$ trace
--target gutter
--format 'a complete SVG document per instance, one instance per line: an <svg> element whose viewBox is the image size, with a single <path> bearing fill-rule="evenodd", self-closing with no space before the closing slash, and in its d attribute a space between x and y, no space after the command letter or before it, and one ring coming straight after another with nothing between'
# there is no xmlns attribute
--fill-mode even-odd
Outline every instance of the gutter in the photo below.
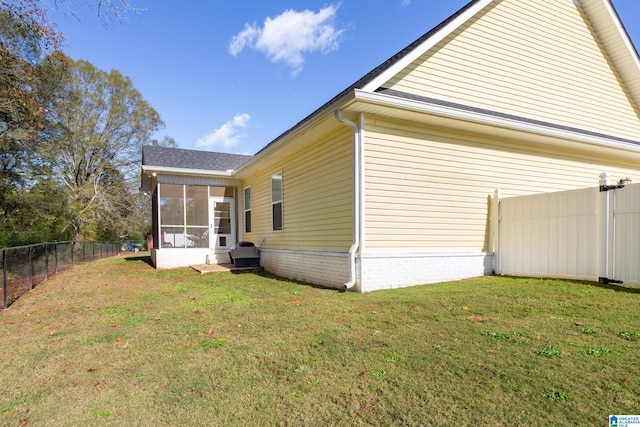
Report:
<svg viewBox="0 0 640 427"><path fill-rule="evenodd" d="M350 267L350 280L344 284L344 289L350 289L357 283L356 270L356 253L360 248L361 243L360 204L360 194L361 182L360 167L361 163L360 146L360 127L355 123L343 117L340 110L335 110L335 116L339 121L353 129L353 151L354 155L353 160L354 201L353 238L353 242L349 251Z"/></svg>

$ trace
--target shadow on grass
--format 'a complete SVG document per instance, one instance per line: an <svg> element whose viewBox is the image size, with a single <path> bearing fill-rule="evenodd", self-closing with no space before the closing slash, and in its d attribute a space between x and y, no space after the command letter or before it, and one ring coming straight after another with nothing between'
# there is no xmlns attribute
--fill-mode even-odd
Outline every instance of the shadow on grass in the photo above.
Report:
<svg viewBox="0 0 640 427"><path fill-rule="evenodd" d="M146 263L150 266L153 267L153 266L150 255L140 255L138 256L125 256L125 261L141 261Z"/></svg>
<svg viewBox="0 0 640 427"><path fill-rule="evenodd" d="M252 270L239 270L235 271L232 271L232 274L250 274L255 275L266 278L276 281L290 283L294 284L308 287L318 289L335 291L340 293L347 292L347 290L343 289L315 284L310 283L297 280L284 278L267 272L263 270L262 271Z"/></svg>
<svg viewBox="0 0 640 427"><path fill-rule="evenodd" d="M587 281L583 280L579 280L561 279L542 277L515 276L505 275L501 275L492 277L497 277L513 279L547 280L557 280L565 282L591 286L603 289L611 290L617 292L635 294L640 294L640 287L630 285L628 286L612 284L605 284L597 282Z"/></svg>
<svg viewBox="0 0 640 427"><path fill-rule="evenodd" d="M599 288L612 290L616 292L619 292L635 294L640 294L640 287L634 287L621 285L607 284L603 284L596 282L579 282L584 283L595 287L599 287Z"/></svg>
<svg viewBox="0 0 640 427"><path fill-rule="evenodd" d="M515 279L519 280L523 279L538 280L557 280L583 285L591 286L623 293L640 294L640 287L623 286L612 284L604 284L597 282L578 280L561 279L534 277L511 276L507 275L502 275L498 276L487 276L490 277ZM233 274L254 274L277 281L290 283L318 289L331 290L341 293L348 292L348 290L340 288L319 285L292 279L283 278L264 271L248 270L250 271L233 271Z"/></svg>

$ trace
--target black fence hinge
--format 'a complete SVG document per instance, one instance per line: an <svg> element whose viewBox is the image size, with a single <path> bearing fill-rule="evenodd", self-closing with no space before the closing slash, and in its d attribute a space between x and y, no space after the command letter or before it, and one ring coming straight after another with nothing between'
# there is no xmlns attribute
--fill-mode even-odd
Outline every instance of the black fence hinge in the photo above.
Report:
<svg viewBox="0 0 640 427"><path fill-rule="evenodd" d="M600 192L604 192L616 189L624 188L626 186L623 184L617 184L613 185L600 185Z"/></svg>
<svg viewBox="0 0 640 427"><path fill-rule="evenodd" d="M601 284L606 284L604 285L611 284L623 284L624 282L619 280L604 278L606 277L599 277L599 278L598 282Z"/></svg>

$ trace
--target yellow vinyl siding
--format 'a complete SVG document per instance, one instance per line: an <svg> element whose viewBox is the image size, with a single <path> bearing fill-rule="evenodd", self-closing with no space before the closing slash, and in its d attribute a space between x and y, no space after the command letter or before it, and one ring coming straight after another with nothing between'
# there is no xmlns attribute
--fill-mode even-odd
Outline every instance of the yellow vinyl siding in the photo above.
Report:
<svg viewBox="0 0 640 427"><path fill-rule="evenodd" d="M640 119L638 111L580 7L568 0L504 0L495 3L413 63L383 86L406 92L593 131L640 140Z"/></svg>
<svg viewBox="0 0 640 427"><path fill-rule="evenodd" d="M368 118L366 125L365 156L365 239L367 252L385 252L397 250L413 251L428 250L477 251L486 250L488 211L488 198L498 186L505 197L597 186L599 173L608 171L613 178L628 177L637 182L640 178L640 169L623 159L590 158L566 151L549 149L521 143L488 138L379 118Z"/></svg>
<svg viewBox="0 0 640 427"><path fill-rule="evenodd" d="M350 131L346 127L280 160L271 162L268 156L261 160L266 166L241 183L243 188L252 185L252 204L253 226L252 233L245 233L243 238L258 244L265 238L265 247L291 249L334 250L345 251L349 249L353 239L353 214L352 144ZM271 175L282 171L283 185L284 231L272 231L271 212Z"/></svg>

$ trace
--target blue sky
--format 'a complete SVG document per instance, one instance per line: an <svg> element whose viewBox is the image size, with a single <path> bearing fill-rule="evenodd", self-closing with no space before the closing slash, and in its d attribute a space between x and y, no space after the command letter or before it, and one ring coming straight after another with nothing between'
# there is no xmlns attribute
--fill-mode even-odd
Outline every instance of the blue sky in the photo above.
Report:
<svg viewBox="0 0 640 427"><path fill-rule="evenodd" d="M66 39L65 52L74 59L85 59L104 70L115 69L132 79L134 85L161 116L167 126L157 137L167 135L175 138L180 148L248 154L254 153L378 65L465 5L469 0L323 0L288 1L278 0L188 0L180 2L168 0L130 0L140 11L123 21L100 23L95 14L87 10L73 11L77 18L68 13L55 12L52 16ZM636 0L612 0L636 47L640 48L640 3Z"/></svg>

